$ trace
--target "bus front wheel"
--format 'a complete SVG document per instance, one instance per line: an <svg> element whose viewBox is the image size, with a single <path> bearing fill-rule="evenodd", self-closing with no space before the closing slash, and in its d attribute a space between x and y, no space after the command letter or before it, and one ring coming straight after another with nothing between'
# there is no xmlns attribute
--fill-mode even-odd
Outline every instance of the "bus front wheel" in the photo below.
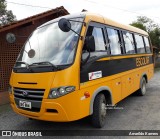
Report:
<svg viewBox="0 0 160 139"><path fill-rule="evenodd" d="M104 95L105 94L98 94L95 99L94 101L93 108L93 113L91 117L91 121L93 126L97 128L100 128L104 126L105 125L106 117L106 99Z"/></svg>

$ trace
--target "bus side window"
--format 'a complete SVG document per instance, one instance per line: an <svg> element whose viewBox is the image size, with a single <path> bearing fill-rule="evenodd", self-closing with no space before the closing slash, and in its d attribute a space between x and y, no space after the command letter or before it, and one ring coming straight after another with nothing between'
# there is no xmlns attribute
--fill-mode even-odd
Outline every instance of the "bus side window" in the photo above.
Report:
<svg viewBox="0 0 160 139"><path fill-rule="evenodd" d="M107 31L109 42L110 47L111 55L118 55L122 54L121 45L122 45L120 39L119 31L115 29L107 28Z"/></svg>
<svg viewBox="0 0 160 139"><path fill-rule="evenodd" d="M123 38L125 47L126 54L135 54L135 46L133 38L133 34L126 31L123 31L122 34L123 34Z"/></svg>
<svg viewBox="0 0 160 139"><path fill-rule="evenodd" d="M148 38L144 36L144 40L147 53L151 53L151 50Z"/></svg>
<svg viewBox="0 0 160 139"><path fill-rule="evenodd" d="M107 55L107 51L105 47L105 42L103 28L91 26L89 26L86 36L93 36L95 41L95 51L91 51L90 55L92 56L90 57L97 56ZM83 53L87 52L86 51L85 49L86 49L85 45L84 44Z"/></svg>
<svg viewBox="0 0 160 139"><path fill-rule="evenodd" d="M145 53L145 48L142 36L141 36L137 34L135 34L135 38L137 50L137 53Z"/></svg>

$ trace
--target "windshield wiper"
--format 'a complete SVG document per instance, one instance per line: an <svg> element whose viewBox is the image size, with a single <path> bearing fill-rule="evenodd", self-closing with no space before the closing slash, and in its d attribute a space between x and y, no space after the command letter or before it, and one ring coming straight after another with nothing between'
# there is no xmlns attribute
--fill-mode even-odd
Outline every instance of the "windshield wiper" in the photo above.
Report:
<svg viewBox="0 0 160 139"><path fill-rule="evenodd" d="M29 64L25 62L21 61L16 61L16 63L25 64L27 68L28 70L29 68Z"/></svg>
<svg viewBox="0 0 160 139"><path fill-rule="evenodd" d="M39 65L49 65L55 69L59 69L58 66L55 65L48 61L46 61L42 62L32 63L33 64L29 65L30 68L30 66Z"/></svg>

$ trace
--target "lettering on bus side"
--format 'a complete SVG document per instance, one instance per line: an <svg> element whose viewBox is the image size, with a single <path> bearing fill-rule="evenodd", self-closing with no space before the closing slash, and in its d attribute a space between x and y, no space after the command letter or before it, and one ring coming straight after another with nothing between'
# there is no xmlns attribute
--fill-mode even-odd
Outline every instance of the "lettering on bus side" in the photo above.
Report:
<svg viewBox="0 0 160 139"><path fill-rule="evenodd" d="M143 66L149 64L149 57L139 57L137 58L136 59L136 66L138 67Z"/></svg>

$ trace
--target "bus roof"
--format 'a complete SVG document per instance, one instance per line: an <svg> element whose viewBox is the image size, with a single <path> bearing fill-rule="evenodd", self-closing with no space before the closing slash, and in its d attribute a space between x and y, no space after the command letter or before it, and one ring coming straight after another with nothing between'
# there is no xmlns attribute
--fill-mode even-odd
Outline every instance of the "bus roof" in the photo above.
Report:
<svg viewBox="0 0 160 139"><path fill-rule="evenodd" d="M72 14L60 17L50 21L46 23L45 23L39 27L38 28L42 27L49 24L59 21L60 18L72 18L81 17L85 17L92 21L104 24L115 27L119 28L133 32L134 32L148 36L148 33L145 31L138 28L134 27L130 25L125 25L112 20L103 16L102 15L88 12L79 12L81 13Z"/></svg>
<svg viewBox="0 0 160 139"><path fill-rule="evenodd" d="M86 17L90 19L92 21L98 22L108 25L119 28L124 29L129 31L134 32L148 36L148 33L145 31L138 28L134 27L130 25L125 25L112 20L103 16L99 14L89 13L91 12L84 12L86 13Z"/></svg>

